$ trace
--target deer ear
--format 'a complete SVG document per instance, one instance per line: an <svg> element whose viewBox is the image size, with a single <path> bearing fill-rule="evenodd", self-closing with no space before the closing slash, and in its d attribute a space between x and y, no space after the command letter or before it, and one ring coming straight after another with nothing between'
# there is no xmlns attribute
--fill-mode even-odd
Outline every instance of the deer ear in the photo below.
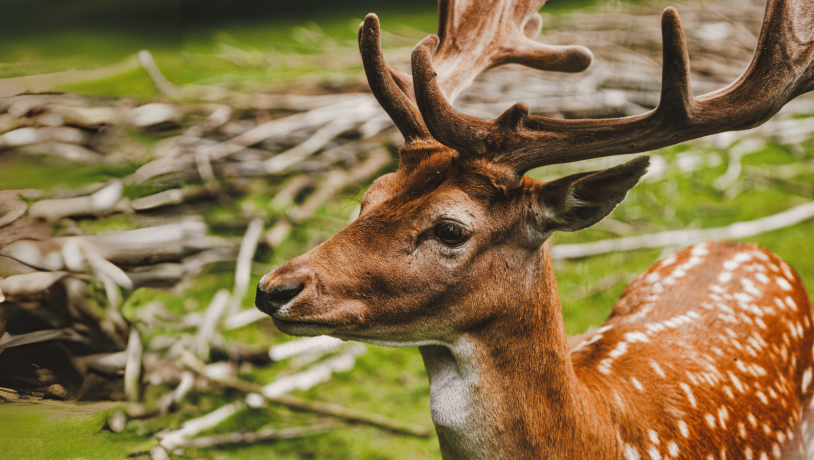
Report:
<svg viewBox="0 0 814 460"><path fill-rule="evenodd" d="M649 156L641 156L629 162L606 170L575 174L547 183L541 187L539 197L541 208L539 222L545 233L556 231L576 231L592 226L608 215L626 196L629 190L634 187L645 173L649 165Z"/></svg>

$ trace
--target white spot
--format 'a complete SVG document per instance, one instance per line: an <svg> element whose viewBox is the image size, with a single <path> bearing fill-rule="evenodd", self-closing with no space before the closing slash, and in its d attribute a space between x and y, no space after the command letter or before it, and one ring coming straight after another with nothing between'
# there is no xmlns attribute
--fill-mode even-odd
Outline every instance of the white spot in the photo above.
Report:
<svg viewBox="0 0 814 460"><path fill-rule="evenodd" d="M765 404L768 404L768 399L765 394L761 391L758 391L756 394L761 401L762 402Z"/></svg>
<svg viewBox="0 0 814 460"><path fill-rule="evenodd" d="M778 444L776 443L774 443L772 448L773 454L775 458L779 460L781 457L781 452Z"/></svg>
<svg viewBox="0 0 814 460"><path fill-rule="evenodd" d="M752 258L749 254L745 253L738 253L734 256L733 260L740 263L741 262L745 262L751 260Z"/></svg>
<svg viewBox="0 0 814 460"><path fill-rule="evenodd" d="M670 441L672 442L668 443L667 447L669 454L673 457L677 457L679 453L679 449L677 443L674 441Z"/></svg>
<svg viewBox="0 0 814 460"><path fill-rule="evenodd" d="M768 283L770 281L768 277L764 274L759 272L755 274L755 278L759 281L764 284Z"/></svg>
<svg viewBox="0 0 814 460"><path fill-rule="evenodd" d="M631 379L631 383L635 386L634 387L640 391L643 391L643 388L640 382L634 377L632 377Z"/></svg>
<svg viewBox="0 0 814 460"><path fill-rule="evenodd" d="M680 432L684 438L688 438L689 437L689 433L688 428L686 424L683 420L679 420L678 423L678 427Z"/></svg>
<svg viewBox="0 0 814 460"><path fill-rule="evenodd" d="M725 421L729 418L727 410L723 407L721 407L718 412L718 420L720 424L722 429L726 429L726 426Z"/></svg>
<svg viewBox="0 0 814 460"><path fill-rule="evenodd" d="M745 291L750 294L756 296L761 296L761 291L757 289L754 283L750 279L746 278L741 278L741 283Z"/></svg>
<svg viewBox="0 0 814 460"><path fill-rule="evenodd" d="M736 269L739 265L737 261L733 260L728 260L730 261L726 261L723 265L724 269L728 271L732 271Z"/></svg>
<svg viewBox="0 0 814 460"><path fill-rule="evenodd" d="M661 460L661 456L658 450L655 446L651 446L648 452L652 460Z"/></svg>
<svg viewBox="0 0 814 460"><path fill-rule="evenodd" d="M693 408L697 407L695 399L693 394L690 388L687 384L682 382L681 384L680 382L680 387L684 390L687 395L687 397Z"/></svg>
<svg viewBox="0 0 814 460"><path fill-rule="evenodd" d="M656 272L651 272L645 279L648 283L653 284L657 282L661 279L660 275Z"/></svg>
<svg viewBox="0 0 814 460"><path fill-rule="evenodd" d="M665 267L674 264L677 260L677 259L674 255L664 259L661 263L661 267Z"/></svg>
<svg viewBox="0 0 814 460"><path fill-rule="evenodd" d="M744 455L746 459L747 460L752 460L753 456L753 454L751 448L747 447L744 451Z"/></svg>
<svg viewBox="0 0 814 460"><path fill-rule="evenodd" d="M741 438L746 439L747 437L747 433L745 427L746 426L742 423L739 423L738 426L739 433L741 437Z"/></svg>
<svg viewBox="0 0 814 460"><path fill-rule="evenodd" d="M666 378L666 375L661 368L657 362L651 359L649 362L655 373L662 378Z"/></svg>
<svg viewBox="0 0 814 460"><path fill-rule="evenodd" d="M807 391L808 387L811 382L812 378L812 368L808 368L804 373L802 379L802 392L804 393Z"/></svg>
<svg viewBox="0 0 814 460"><path fill-rule="evenodd" d="M777 277L776 277L775 281L780 287L782 289L786 291L790 291L792 288L790 284L785 278Z"/></svg>
<svg viewBox="0 0 814 460"><path fill-rule="evenodd" d="M788 295L785 299L786 304L793 310L795 311L797 310L797 306L793 299L789 296Z"/></svg>
<svg viewBox="0 0 814 460"><path fill-rule="evenodd" d="M735 375L730 372L728 372L728 374L733 384L739 392L743 393L744 389L740 381ZM742 365L740 361L738 361L738 364Z"/></svg>
<svg viewBox="0 0 814 460"><path fill-rule="evenodd" d="M751 413L749 413L747 417L750 423L753 427L757 427L757 421L753 414Z"/></svg>
<svg viewBox="0 0 814 460"><path fill-rule="evenodd" d="M715 424L715 420L714 416L710 414L707 414L704 416L706 421L709 426L709 427L714 429L716 425Z"/></svg>
<svg viewBox="0 0 814 460"><path fill-rule="evenodd" d="M631 343L642 342L649 342L647 335L641 332L630 332L625 334L625 340Z"/></svg>
<svg viewBox="0 0 814 460"><path fill-rule="evenodd" d="M706 248L706 243L701 243L692 247L691 252L692 256L701 256L706 255L708 254L708 250Z"/></svg>
<svg viewBox="0 0 814 460"><path fill-rule="evenodd" d="M730 281L732 277L732 273L728 271L723 271L718 277L718 281L722 283L726 283Z"/></svg>
<svg viewBox="0 0 814 460"><path fill-rule="evenodd" d="M611 358L615 359L619 357L624 354L627 350L627 342L623 341L620 341L617 345L615 349L610 352L609 354Z"/></svg>
<svg viewBox="0 0 814 460"><path fill-rule="evenodd" d="M626 460L640 460L640 458L637 450L632 446L628 444L625 444L624 451L624 455Z"/></svg>
<svg viewBox="0 0 814 460"><path fill-rule="evenodd" d="M659 439L657 433L653 430L649 430L648 433L650 439L652 443L658 445L659 443Z"/></svg>

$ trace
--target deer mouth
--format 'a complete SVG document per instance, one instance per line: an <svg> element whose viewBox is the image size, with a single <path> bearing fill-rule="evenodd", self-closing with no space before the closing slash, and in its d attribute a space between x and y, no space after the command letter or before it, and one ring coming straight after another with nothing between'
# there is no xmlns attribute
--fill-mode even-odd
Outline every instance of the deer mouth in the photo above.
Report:
<svg viewBox="0 0 814 460"><path fill-rule="evenodd" d="M294 319L290 318L281 318L276 315L271 315L274 324L283 333L294 336L311 336L324 335L334 330L335 326L325 322L321 322L298 318Z"/></svg>

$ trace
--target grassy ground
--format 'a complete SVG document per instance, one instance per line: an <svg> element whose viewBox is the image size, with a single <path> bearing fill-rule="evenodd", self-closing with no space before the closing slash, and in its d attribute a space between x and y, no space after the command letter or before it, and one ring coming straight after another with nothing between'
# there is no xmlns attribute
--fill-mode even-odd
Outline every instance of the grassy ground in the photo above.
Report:
<svg viewBox="0 0 814 460"><path fill-rule="evenodd" d="M129 422L125 431L116 435L102 428L112 408L109 404L46 403L36 404L0 404L0 459L124 458L129 453L151 448L151 435L164 428L177 428L183 421L206 413L235 398L233 394L194 390L183 410L163 418ZM269 24L212 31L204 29L184 34L180 50L168 43L152 43L158 63L173 82L180 84L233 80L269 85L323 71L316 66L272 63L265 69L235 64L215 56L225 51L262 54L274 49L297 49L302 56L319 56L324 46L306 37L328 37L340 43L352 42L361 14L317 20L312 24ZM722 157L720 164L685 173L672 166L662 181L640 183L610 218L649 230L714 227L766 216L814 198L794 191L754 186L731 198L711 187L712 181L726 170L726 154L709 147L703 153ZM294 394L303 398L331 402L431 427L428 384L418 350L368 346L353 371L337 374L331 382ZM177 458L278 459L342 458L353 459L440 459L437 440L411 438L361 426L345 426L328 433L231 449L187 449ZM609 254L556 264L556 269L568 334L577 334L602 323L628 280L675 248ZM139 165L109 166L68 166L0 152L0 189L74 187L130 174ZM149 289L127 293L123 313L135 322L139 306L159 299L169 311L180 315L204 309L218 289L232 287L233 267L215 264L179 294ZM349 189L322 208L315 219L298 228L278 252L260 251L254 261L273 266L307 250L344 226L357 202L361 189ZM224 236L238 236L245 230L245 209L273 216L270 199L281 185L255 181L246 189L250 192L230 203L208 203L199 210L213 231ZM777 252L801 274L809 290L814 292L814 261L810 256L814 221L748 239ZM19 39L17 57L0 66L0 78L64 69L76 62L51 48L47 35L39 41ZM311 415L276 407L246 410L210 431L214 433L304 425L313 420ZM80 32L62 38L67 50L93 42L103 43L83 62L88 68L111 63L150 44L133 37L102 36ZM86 93L151 99L159 96L146 74L138 67L127 73L99 82L77 84L62 89ZM286 340L268 321L225 333L225 340L266 346ZM763 167L798 163L802 161L782 146L770 146L743 159L744 164ZM291 365L280 362L270 367L246 370L240 377L260 384L293 372ZM554 236L553 244L591 241L617 236L600 227L581 232ZM87 232L129 228L135 225L125 216L114 216L97 221L80 221ZM428 11L398 16L404 27L430 32L434 28L435 12ZM621 271L627 275L607 289L593 293L587 288ZM671 165L686 148L679 146L660 152ZM352 66L329 71L357 78L360 68ZM814 143L803 144L806 160L814 159ZM154 389L144 397L150 403L168 388ZM551 177L556 168L531 172L534 177ZM130 186L125 193L140 196L147 191ZM795 179L812 183L814 175L808 174ZM246 307L253 304L253 292L243 300ZM157 329L154 334L180 332ZM264 273L253 273L252 284Z"/></svg>

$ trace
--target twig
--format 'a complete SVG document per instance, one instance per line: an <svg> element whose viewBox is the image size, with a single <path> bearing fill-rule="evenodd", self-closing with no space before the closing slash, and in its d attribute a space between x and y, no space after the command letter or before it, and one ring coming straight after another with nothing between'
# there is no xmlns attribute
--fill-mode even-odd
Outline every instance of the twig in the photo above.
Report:
<svg viewBox="0 0 814 460"><path fill-rule="evenodd" d="M427 438L433 433L430 429L417 425L395 420L376 414L371 414L353 410L334 404L322 402L308 401L289 395L283 395L276 397L265 397L268 401L296 409L333 416L344 420L366 424L392 431ZM235 377L229 377L221 380L212 380L216 383L248 393L262 394L263 386L241 380ZM203 364L187 352L182 358L182 364L198 374L211 380L204 372Z"/></svg>
<svg viewBox="0 0 814 460"><path fill-rule="evenodd" d="M229 292L223 289L218 291L207 308L195 339L193 349L197 356L203 359L207 359L209 355L211 339L227 305L229 298Z"/></svg>
<svg viewBox="0 0 814 460"><path fill-rule="evenodd" d="M343 340L328 336L319 336L315 337L300 338L295 340L272 346L269 350L269 356L274 361L279 361L302 354L319 352L333 349L343 343Z"/></svg>
<svg viewBox="0 0 814 460"><path fill-rule="evenodd" d="M791 226L814 217L814 202L808 202L777 214L747 222L740 222L724 227L705 229L698 229L678 230L606 240L591 243L560 245L551 247L551 257L557 259L579 258L616 251L626 251L647 248L688 245L710 240L736 239L749 237L770 231Z"/></svg>
<svg viewBox="0 0 814 460"><path fill-rule="evenodd" d="M181 95L181 89L168 81L162 74L158 68L153 57L149 51L145 50L138 51L138 58L141 65L146 70L157 89L171 99L178 99Z"/></svg>
<svg viewBox="0 0 814 460"><path fill-rule="evenodd" d="M26 92L40 92L47 91L55 86L108 78L132 69L138 65L134 56L130 56L115 64L104 67L86 70L74 70L38 75L0 79L0 97L7 97Z"/></svg>
<svg viewBox="0 0 814 460"><path fill-rule="evenodd" d="M186 440L179 445L179 447L193 447L197 448L210 447L217 447L230 444L245 444L277 439L286 439L307 436L324 433L337 427L336 422L327 422L314 425L302 427L294 427L279 429L262 429L253 433L244 433L238 432L221 435L215 435Z"/></svg>
<svg viewBox="0 0 814 460"><path fill-rule="evenodd" d="M201 417L189 420L183 423L180 429L159 433L155 436L160 439L159 443L161 447L170 451L184 444L187 438L195 435L205 430L216 426L231 416L247 407L244 401L240 400L225 405Z"/></svg>
<svg viewBox="0 0 814 460"><path fill-rule="evenodd" d="M131 327L126 353L127 353L127 358L125 366L124 379L124 390L127 397L128 401L138 401L140 398L140 389L142 358L142 342L139 333L135 327Z"/></svg>
<svg viewBox="0 0 814 460"><path fill-rule="evenodd" d="M355 363L357 355L363 353L364 349L360 346L356 347L352 347L335 357L318 364L302 372L280 378L279 379L264 386L262 395L269 398L278 397L297 389L302 390L306 390L312 388L322 382L329 380L334 372L343 372L351 370Z"/></svg>
<svg viewBox="0 0 814 460"><path fill-rule="evenodd" d="M232 299L230 311L234 311L238 310L247 290L251 274L251 263L257 248L258 243L263 230L263 220L259 218L255 218L249 224L241 244L238 256L235 273L235 283L232 295Z"/></svg>

